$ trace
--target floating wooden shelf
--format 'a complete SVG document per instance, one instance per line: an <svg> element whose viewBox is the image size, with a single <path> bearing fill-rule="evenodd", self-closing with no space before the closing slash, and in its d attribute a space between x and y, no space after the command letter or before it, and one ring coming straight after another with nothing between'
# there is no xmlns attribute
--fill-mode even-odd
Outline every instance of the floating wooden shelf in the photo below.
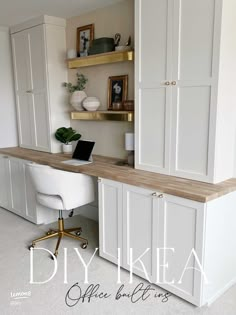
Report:
<svg viewBox="0 0 236 315"><path fill-rule="evenodd" d="M105 64L120 62L129 61L133 61L134 59L134 51L125 51L121 52L119 51L115 51L113 52L105 53L83 57L72 59L67 59L68 68L70 69L74 69L82 67L86 67L91 66Z"/></svg>
<svg viewBox="0 0 236 315"><path fill-rule="evenodd" d="M120 121L133 122L134 120L134 112L128 111L84 111L78 112L80 111L76 112L71 112L71 119L76 120L84 120L103 121Z"/></svg>

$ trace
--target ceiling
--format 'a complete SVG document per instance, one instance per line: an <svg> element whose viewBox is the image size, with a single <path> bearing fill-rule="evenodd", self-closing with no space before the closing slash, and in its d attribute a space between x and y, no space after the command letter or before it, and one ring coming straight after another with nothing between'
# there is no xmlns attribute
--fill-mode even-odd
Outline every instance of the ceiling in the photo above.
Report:
<svg viewBox="0 0 236 315"><path fill-rule="evenodd" d="M78 16L87 12L91 11L114 4L123 0L0 0L0 26L11 26L25 21L31 18L44 14L54 16L60 17L67 18L74 16Z"/></svg>

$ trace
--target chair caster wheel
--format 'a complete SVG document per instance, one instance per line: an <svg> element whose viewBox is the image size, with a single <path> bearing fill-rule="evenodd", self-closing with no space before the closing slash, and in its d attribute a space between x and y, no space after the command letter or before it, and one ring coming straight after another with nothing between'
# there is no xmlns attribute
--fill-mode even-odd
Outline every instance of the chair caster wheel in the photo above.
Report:
<svg viewBox="0 0 236 315"><path fill-rule="evenodd" d="M36 245L31 245L27 248L30 250L34 248L35 246Z"/></svg>
<svg viewBox="0 0 236 315"><path fill-rule="evenodd" d="M81 228L75 232L76 236L80 236L82 232L82 228Z"/></svg>
<svg viewBox="0 0 236 315"><path fill-rule="evenodd" d="M46 235L50 235L55 232L51 230L50 230L46 233Z"/></svg>
<svg viewBox="0 0 236 315"><path fill-rule="evenodd" d="M87 243L83 243L81 246L82 249L86 249L88 244Z"/></svg>

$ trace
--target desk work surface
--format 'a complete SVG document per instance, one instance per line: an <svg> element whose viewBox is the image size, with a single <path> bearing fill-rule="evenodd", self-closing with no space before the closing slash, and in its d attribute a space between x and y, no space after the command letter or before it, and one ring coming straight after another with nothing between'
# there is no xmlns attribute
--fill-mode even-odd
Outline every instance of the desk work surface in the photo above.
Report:
<svg viewBox="0 0 236 315"><path fill-rule="evenodd" d="M76 172L112 180L152 190L155 192L164 193L200 202L206 202L220 197L236 190L236 178L233 178L218 184L210 184L186 179L139 170L126 166L120 166L116 165L116 162L121 161L119 159L95 155L93 155L93 163L80 166L67 165L60 162L70 159L72 155L64 154L54 154L16 147L11 148L4 148L0 149L0 154L6 155L47 165L66 171Z"/></svg>

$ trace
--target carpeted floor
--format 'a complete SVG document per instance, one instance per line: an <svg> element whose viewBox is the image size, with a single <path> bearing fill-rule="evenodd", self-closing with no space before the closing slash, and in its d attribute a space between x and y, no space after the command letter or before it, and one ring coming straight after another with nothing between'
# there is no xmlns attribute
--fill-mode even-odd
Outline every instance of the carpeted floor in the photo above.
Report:
<svg viewBox="0 0 236 315"><path fill-rule="evenodd" d="M48 230L49 226L37 226L5 210L0 209L0 229L1 233L0 248L0 315L38 315L45 314L57 315L72 314L93 315L118 314L125 315L131 314L140 315L144 314L169 315L236 315L236 285L209 307L198 308L174 296L165 298L163 290L156 286L151 286L156 290L151 292L149 298L138 299L139 295L135 296L133 301L129 298L124 296L119 298L118 290L121 284L117 284L117 266L99 257L97 252L88 269L88 284L84 283L85 276L83 265L74 248L78 248L79 253L86 263L88 263L96 247L98 247L98 227L96 222L78 216L65 220L66 227L83 226L83 235L89 239L89 245L86 250L82 250L75 240L66 239L62 241L58 258L58 267L55 276L45 284L30 284L30 270L34 282L43 282L49 279L54 270L54 262L46 251L40 250L34 251L33 264L33 271L30 267L30 253L27 247L32 239L36 238ZM129 285L129 275L127 271L121 270L121 281L124 286L120 293L132 293L134 289L142 283L145 287L149 284L139 277L134 276L133 283ZM40 244L53 252L56 240L49 240ZM90 301L88 297L84 296L88 287L93 291L93 295L97 294L101 297L92 297ZM65 255L63 248L67 248L67 256ZM87 290L87 296L92 293ZM103 296L106 292L108 296Z"/></svg>

